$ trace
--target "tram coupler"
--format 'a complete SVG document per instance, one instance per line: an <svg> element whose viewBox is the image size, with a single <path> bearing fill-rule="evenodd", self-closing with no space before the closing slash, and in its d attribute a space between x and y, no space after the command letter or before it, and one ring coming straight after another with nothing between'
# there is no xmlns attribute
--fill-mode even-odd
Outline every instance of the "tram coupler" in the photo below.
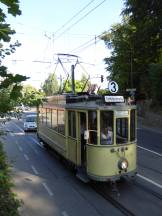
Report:
<svg viewBox="0 0 162 216"><path fill-rule="evenodd" d="M117 195L118 198L120 195L120 193L118 189L116 181L111 181L111 191Z"/></svg>

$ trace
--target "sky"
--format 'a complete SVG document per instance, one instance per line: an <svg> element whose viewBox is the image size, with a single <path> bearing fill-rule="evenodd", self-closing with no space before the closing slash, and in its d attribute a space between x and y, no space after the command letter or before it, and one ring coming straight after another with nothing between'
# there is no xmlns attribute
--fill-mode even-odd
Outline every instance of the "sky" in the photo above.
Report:
<svg viewBox="0 0 162 216"><path fill-rule="evenodd" d="M26 1L20 0L20 8L22 12L22 16L13 17L9 15L6 22L10 23L12 28L16 30L16 34L12 38L12 42L19 41L22 45L17 49L16 53L9 56L5 59L4 64L6 64L10 72L17 73L30 77L25 84L30 84L39 89L44 81L48 76L51 73L55 72L59 81L60 75L66 79L66 71L70 72L71 65L76 63L77 58L72 58L65 56L59 56L60 59L63 63L64 70L58 63L58 53L77 55L79 64L75 67L75 79L79 78L82 73L90 75L92 83L97 83L101 85L99 77L102 73L106 77L105 67L103 59L110 55L110 50L107 49L103 41L99 40L97 36L110 29L111 26L121 21L121 17L120 14L123 7L123 0L57 0L36 1L30 0ZM104 84L107 84L105 80Z"/></svg>

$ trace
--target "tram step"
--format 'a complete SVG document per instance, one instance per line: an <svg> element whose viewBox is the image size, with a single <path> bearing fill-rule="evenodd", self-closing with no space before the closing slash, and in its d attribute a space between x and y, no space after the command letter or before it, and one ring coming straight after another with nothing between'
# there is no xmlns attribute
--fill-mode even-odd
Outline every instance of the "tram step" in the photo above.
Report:
<svg viewBox="0 0 162 216"><path fill-rule="evenodd" d="M87 176L85 172L81 169L78 169L77 174L76 173L77 178L78 178L85 183L88 183L90 180Z"/></svg>

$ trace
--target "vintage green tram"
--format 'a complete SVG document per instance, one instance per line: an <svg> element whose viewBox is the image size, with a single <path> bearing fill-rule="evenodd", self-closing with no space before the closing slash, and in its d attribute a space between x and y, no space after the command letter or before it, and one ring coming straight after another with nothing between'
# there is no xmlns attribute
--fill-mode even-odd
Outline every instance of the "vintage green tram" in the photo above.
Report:
<svg viewBox="0 0 162 216"><path fill-rule="evenodd" d="M44 102L43 106L39 107L38 130L37 129L38 138L61 155L68 161L75 166L78 172L76 176L80 176L80 173L84 173L88 179L92 179L98 181L115 181L124 176L134 177L136 173L136 124L137 114L135 105L129 105L123 96L107 96L82 94L76 95L70 94L61 95L48 97L46 102ZM109 135L103 135L101 131L110 131Z"/></svg>

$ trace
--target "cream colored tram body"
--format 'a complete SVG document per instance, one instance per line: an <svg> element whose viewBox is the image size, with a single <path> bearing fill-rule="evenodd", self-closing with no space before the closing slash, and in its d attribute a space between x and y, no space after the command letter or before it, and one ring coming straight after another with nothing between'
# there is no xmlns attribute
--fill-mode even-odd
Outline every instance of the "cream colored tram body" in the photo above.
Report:
<svg viewBox="0 0 162 216"><path fill-rule="evenodd" d="M61 95L48 97L47 102L43 104L43 106L39 107L39 119L37 132L39 139L56 151L68 161L75 166L79 174L80 170L90 179L97 181L115 181L119 179L123 176L130 177L134 177L136 173L136 121L137 117L135 105L128 105L124 99L120 100L122 97L108 101L106 98L110 96L86 95ZM102 130L109 131L109 136L102 136Z"/></svg>

